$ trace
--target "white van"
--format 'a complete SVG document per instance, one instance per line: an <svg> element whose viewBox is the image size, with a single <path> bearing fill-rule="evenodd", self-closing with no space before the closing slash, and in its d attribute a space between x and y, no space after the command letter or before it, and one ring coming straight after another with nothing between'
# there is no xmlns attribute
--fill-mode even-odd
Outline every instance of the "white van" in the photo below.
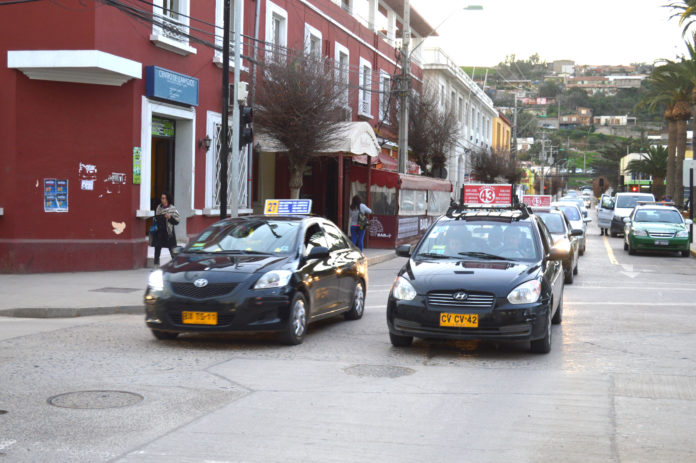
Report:
<svg viewBox="0 0 696 463"><path fill-rule="evenodd" d="M610 194L602 194L597 206L597 222L600 229L600 235L609 235L609 231L614 214L614 200Z"/></svg>
<svg viewBox="0 0 696 463"><path fill-rule="evenodd" d="M610 233L612 237L619 235L624 233L624 225L623 218L629 216L639 201L654 202L655 200L653 193L639 193L623 192L621 193L616 193L614 200L614 213L610 227Z"/></svg>

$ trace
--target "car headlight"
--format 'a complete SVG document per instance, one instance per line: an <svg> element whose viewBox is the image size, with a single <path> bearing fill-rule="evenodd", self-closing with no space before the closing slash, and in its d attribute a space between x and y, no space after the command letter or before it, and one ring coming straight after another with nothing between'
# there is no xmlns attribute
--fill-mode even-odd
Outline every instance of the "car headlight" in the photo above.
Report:
<svg viewBox="0 0 696 463"><path fill-rule="evenodd" d="M533 303L537 301L541 293L541 283L537 280L531 280L519 285L508 294L507 299L512 304L522 304Z"/></svg>
<svg viewBox="0 0 696 463"><path fill-rule="evenodd" d="M639 229L633 229L633 232L634 236L647 236L647 232L645 230Z"/></svg>
<svg viewBox="0 0 696 463"><path fill-rule="evenodd" d="M680 238L689 237L689 231L687 230L683 230L676 233L675 237Z"/></svg>
<svg viewBox="0 0 696 463"><path fill-rule="evenodd" d="M266 273L257 281L253 288L254 289L264 289L281 287L285 286L289 283L292 273L290 270L274 270Z"/></svg>
<svg viewBox="0 0 696 463"><path fill-rule="evenodd" d="M416 297L417 293L413 287L410 282L401 276L396 278L396 279L392 287L391 293L394 298L400 300L412 300Z"/></svg>
<svg viewBox="0 0 696 463"><path fill-rule="evenodd" d="M163 271L158 269L150 273L148 279L148 286L151 290L156 291L164 291Z"/></svg>

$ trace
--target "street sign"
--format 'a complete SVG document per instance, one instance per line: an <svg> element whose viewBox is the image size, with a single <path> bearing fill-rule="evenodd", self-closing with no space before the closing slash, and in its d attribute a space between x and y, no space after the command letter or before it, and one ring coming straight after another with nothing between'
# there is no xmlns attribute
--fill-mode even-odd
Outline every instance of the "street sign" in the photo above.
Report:
<svg viewBox="0 0 696 463"><path fill-rule="evenodd" d="M465 184L463 187L464 192L463 197L463 203L471 205L485 205L496 206L503 205L510 206L512 201L512 185L508 184Z"/></svg>
<svg viewBox="0 0 696 463"><path fill-rule="evenodd" d="M268 199L265 201L264 214L271 215L307 214L311 213L312 200L308 199Z"/></svg>
<svg viewBox="0 0 696 463"><path fill-rule="evenodd" d="M523 195L522 202L528 206L533 207L549 207L551 204L551 195Z"/></svg>

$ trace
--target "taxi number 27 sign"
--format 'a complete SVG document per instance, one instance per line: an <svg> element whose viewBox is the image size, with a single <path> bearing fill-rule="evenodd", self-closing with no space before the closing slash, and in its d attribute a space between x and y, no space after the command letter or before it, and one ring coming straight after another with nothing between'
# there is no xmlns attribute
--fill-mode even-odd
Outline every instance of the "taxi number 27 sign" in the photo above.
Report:
<svg viewBox="0 0 696 463"><path fill-rule="evenodd" d="M464 187L464 204L470 204L493 205L511 205L512 190L512 186L508 184L466 184Z"/></svg>

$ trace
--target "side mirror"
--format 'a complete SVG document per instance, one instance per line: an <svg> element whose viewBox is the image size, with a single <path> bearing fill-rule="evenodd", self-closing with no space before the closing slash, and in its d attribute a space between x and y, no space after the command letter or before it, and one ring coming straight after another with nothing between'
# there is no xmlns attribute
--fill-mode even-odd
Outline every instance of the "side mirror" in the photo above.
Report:
<svg viewBox="0 0 696 463"><path fill-rule="evenodd" d="M586 216L583 220L584 223L588 223L592 222L592 219L587 217Z"/></svg>
<svg viewBox="0 0 696 463"><path fill-rule="evenodd" d="M323 259L329 256L329 249L325 247L319 246L317 247L313 247L310 251L307 256L306 255L307 260L314 259Z"/></svg>
<svg viewBox="0 0 696 463"><path fill-rule="evenodd" d="M582 229L573 229L571 232L571 236L583 236L584 233Z"/></svg>
<svg viewBox="0 0 696 463"><path fill-rule="evenodd" d="M552 247L550 250L549 258L553 261L558 261L563 260L569 256L569 249L566 247Z"/></svg>
<svg viewBox="0 0 696 463"><path fill-rule="evenodd" d="M685 225L691 225L693 224L693 220L691 219L685 219Z"/></svg>
<svg viewBox="0 0 696 463"><path fill-rule="evenodd" d="M631 221L630 217L624 217L623 220L623 222L627 224L631 222Z"/></svg>
<svg viewBox="0 0 696 463"><path fill-rule="evenodd" d="M172 248L172 257L174 257L181 253L183 251L183 247L179 246Z"/></svg>
<svg viewBox="0 0 696 463"><path fill-rule="evenodd" d="M396 252L397 256L404 257L410 257L411 255L411 245L401 245L396 248Z"/></svg>

